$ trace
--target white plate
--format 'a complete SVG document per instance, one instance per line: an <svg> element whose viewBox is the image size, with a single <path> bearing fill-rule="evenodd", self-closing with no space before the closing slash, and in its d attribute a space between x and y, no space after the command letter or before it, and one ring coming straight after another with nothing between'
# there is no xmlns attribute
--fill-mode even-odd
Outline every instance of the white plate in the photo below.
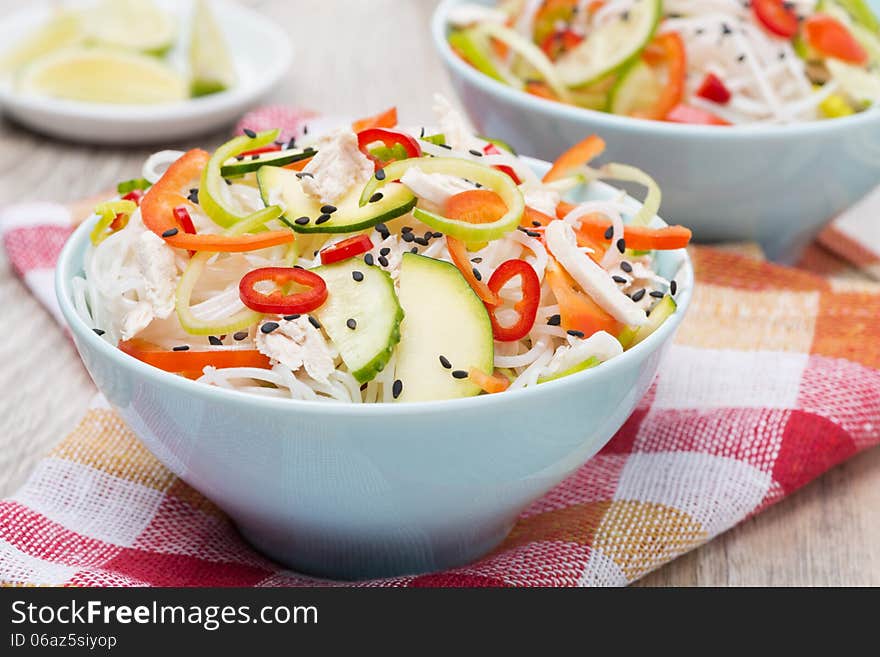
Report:
<svg viewBox="0 0 880 657"><path fill-rule="evenodd" d="M224 92L179 102L153 105L121 105L86 103L17 93L10 80L0 81L0 105L8 115L24 125L53 136L94 143L117 144L151 143L194 136L234 123L242 114L275 87L290 65L292 52L288 36L266 18L251 10L223 0L213 0L212 7L229 45L238 76L238 84ZM0 20L0 44L7 47L45 20L51 6L42 2ZM184 67L192 1L159 0L158 4L181 18L177 45L169 56L174 65Z"/></svg>

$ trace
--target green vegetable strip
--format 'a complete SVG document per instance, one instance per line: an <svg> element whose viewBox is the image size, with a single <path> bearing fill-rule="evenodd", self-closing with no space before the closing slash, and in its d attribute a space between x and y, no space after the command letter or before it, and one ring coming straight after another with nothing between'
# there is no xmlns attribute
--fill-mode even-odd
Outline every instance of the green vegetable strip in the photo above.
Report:
<svg viewBox="0 0 880 657"><path fill-rule="evenodd" d="M264 146L274 141L280 132L276 129L262 132L251 138L243 135L236 137L222 145L214 152L202 174L199 192L199 200L201 208L216 223L225 228L229 228L244 218L235 207L229 203L226 184L221 174L221 168L227 161L244 152Z"/></svg>

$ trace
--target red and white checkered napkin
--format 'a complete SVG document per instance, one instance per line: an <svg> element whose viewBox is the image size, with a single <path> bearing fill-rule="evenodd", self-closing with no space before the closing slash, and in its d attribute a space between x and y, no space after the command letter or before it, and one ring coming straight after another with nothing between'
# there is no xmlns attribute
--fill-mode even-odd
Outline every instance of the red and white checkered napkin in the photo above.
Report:
<svg viewBox="0 0 880 657"><path fill-rule="evenodd" d="M609 445L568 479L524 512L507 540L495 552L468 566L441 573L367 582L371 585L622 585L634 580L776 502L836 464L880 442L880 284L869 281L863 260L850 267L820 244L811 248L799 269L782 268L730 250L693 248L698 284L689 313L653 387ZM77 428L39 464L19 493L0 503L0 582L19 584L139 585L288 585L327 584L283 569L248 547L222 512L170 472L149 453L110 408L99 402L88 411ZM0 215L0 231L14 267L37 297L54 308L51 279L53 262L73 223L69 208L43 203L11 207ZM871 234L877 197L866 201L867 212L848 213L838 226L848 236ZM858 253L880 252L880 240L862 246ZM830 230L822 238L823 246L835 236Z"/></svg>

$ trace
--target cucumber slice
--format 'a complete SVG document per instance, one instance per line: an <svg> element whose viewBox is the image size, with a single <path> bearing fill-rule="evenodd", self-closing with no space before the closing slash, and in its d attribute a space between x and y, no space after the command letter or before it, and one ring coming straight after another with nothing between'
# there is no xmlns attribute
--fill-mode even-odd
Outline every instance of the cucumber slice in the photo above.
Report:
<svg viewBox="0 0 880 657"><path fill-rule="evenodd" d="M618 339L626 350L631 348L645 339L662 325L664 321L676 311L677 307L677 302L669 295L665 295L655 306L651 312L647 323L641 326L629 326L622 331Z"/></svg>
<svg viewBox="0 0 880 657"><path fill-rule="evenodd" d="M236 178L258 170L264 166L282 167L289 164L306 159L315 155L317 151L311 148L299 150L286 150L259 154L256 158L248 157L240 161L234 159L229 161L220 168L221 176L225 178Z"/></svg>
<svg viewBox="0 0 880 657"><path fill-rule="evenodd" d="M278 204L285 208L285 215L281 218L295 231L301 233L345 233L363 230L382 222L386 222L407 213L415 207L417 199L404 185L392 182L381 188L382 197L377 200L360 206L361 191L358 187L354 189L336 204L337 210L330 215L330 219L319 224L315 221L323 214L321 209L324 204L306 193L296 172L277 167L265 166L257 171L257 181L263 201L268 206ZM309 217L307 224L296 223L300 217Z"/></svg>
<svg viewBox="0 0 880 657"><path fill-rule="evenodd" d="M319 267L312 270L324 279L328 290L328 297L324 304L312 313L319 321L355 378L361 383L369 382L385 367L400 339L400 325L404 315L395 293L393 281L388 273L376 267L369 266L360 258L354 258L335 264ZM364 275L362 281L355 281L352 275L356 270ZM354 319L354 329L348 327Z"/></svg>
<svg viewBox="0 0 880 657"><path fill-rule="evenodd" d="M235 68L223 34L215 19L207 2L199 0L196 4L190 41L191 93L196 97L221 92L233 86L237 80Z"/></svg>
<svg viewBox="0 0 880 657"><path fill-rule="evenodd" d="M506 82L492 61L490 50L489 40L476 29L470 28L451 32L448 37L448 41L453 50L480 72L502 83Z"/></svg>
<svg viewBox="0 0 880 657"><path fill-rule="evenodd" d="M494 364L494 344L491 323L485 307L455 266L447 262L404 252L399 279L399 298L405 313L397 354L396 377L404 384L397 402L441 400L480 395L481 389L467 378L456 378L452 372L468 372L471 367L492 373ZM448 369L441 364L441 355L453 365Z"/></svg>
<svg viewBox="0 0 880 657"><path fill-rule="evenodd" d="M646 110L656 105L663 89L663 85L649 65L640 59L638 59L621 73L620 77L610 91L607 109L610 113L626 116L640 110Z"/></svg>
<svg viewBox="0 0 880 657"><path fill-rule="evenodd" d="M633 60L647 45L653 37L662 14L662 0L635 0L629 11L621 17L606 24L594 31L575 48L563 54L556 63L556 70L562 81L570 87L579 87L593 83L614 72L620 70Z"/></svg>
<svg viewBox="0 0 880 657"><path fill-rule="evenodd" d="M94 7L84 12L82 22L86 39L103 46L138 52L161 57L174 45L177 33L175 22L169 14L162 10L151 0L105 0Z"/></svg>

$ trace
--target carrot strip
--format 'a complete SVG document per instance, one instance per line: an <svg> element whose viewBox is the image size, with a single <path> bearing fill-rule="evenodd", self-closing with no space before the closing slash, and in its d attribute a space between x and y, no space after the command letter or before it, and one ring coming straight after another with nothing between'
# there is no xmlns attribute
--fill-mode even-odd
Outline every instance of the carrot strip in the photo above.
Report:
<svg viewBox="0 0 880 657"><path fill-rule="evenodd" d="M469 377L470 381L479 386L485 392L489 394L495 394L505 391L510 385L510 380L502 375L496 374L491 375L472 367L469 371Z"/></svg>
<svg viewBox="0 0 880 657"><path fill-rule="evenodd" d="M596 135L591 135L568 150L558 157L551 168L543 178L543 182L550 182L564 177L569 174L572 169L585 165L605 151L605 141Z"/></svg>
<svg viewBox="0 0 880 657"><path fill-rule="evenodd" d="M352 130L357 133L369 128L392 128L396 126L398 122L397 111L397 107L393 107L373 116L367 117L354 121L352 125Z"/></svg>

